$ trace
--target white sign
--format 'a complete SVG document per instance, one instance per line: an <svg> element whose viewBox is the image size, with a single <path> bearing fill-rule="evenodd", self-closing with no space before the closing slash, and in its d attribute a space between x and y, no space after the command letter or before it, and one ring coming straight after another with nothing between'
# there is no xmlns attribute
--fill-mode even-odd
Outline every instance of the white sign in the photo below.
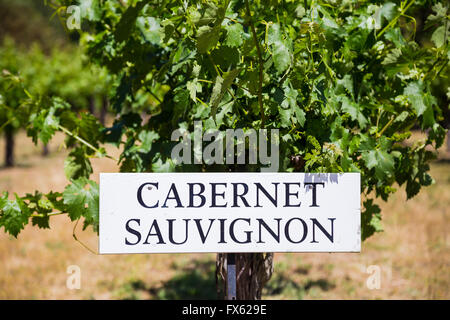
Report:
<svg viewBox="0 0 450 320"><path fill-rule="evenodd" d="M225 252L359 252L361 239L360 228L360 173L323 173L319 174L305 173L100 173L100 209L99 250L100 254L135 253Z"/></svg>

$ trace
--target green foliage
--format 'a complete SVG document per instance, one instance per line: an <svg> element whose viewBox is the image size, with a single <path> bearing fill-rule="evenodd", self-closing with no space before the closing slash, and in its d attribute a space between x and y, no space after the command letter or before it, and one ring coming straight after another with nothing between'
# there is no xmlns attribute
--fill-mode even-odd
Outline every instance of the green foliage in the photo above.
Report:
<svg viewBox="0 0 450 320"><path fill-rule="evenodd" d="M106 155L103 148L97 148L103 140L102 128L94 116L80 111L80 106L85 106L87 97L96 94L106 93L107 87L106 74L96 67L92 70L97 72L94 78L92 71L82 66L80 50L71 53L55 50L47 57L36 44L28 52L19 47L11 39L6 39L0 49L0 69L2 73L0 80L0 133L7 127L26 129L28 135L36 144L40 142L47 145L57 131L67 130L68 135L64 145L73 148L65 162L65 173L69 180L89 177L92 171L89 157L93 155L100 157ZM64 194L52 193L45 195L38 193L8 200L8 193L4 193L0 204L0 227L4 227L5 231L16 237L29 221L41 228L49 228L49 219L55 209L67 213L72 207L65 205L62 199L56 200ZM90 203L93 209L81 211L86 224L90 224L97 228L98 220L97 204L98 196L93 191ZM71 101L72 105L65 101Z"/></svg>
<svg viewBox="0 0 450 320"><path fill-rule="evenodd" d="M17 196L15 200L9 200L7 191L6 191L0 199L0 206L2 209L2 214L0 217L0 226L4 227L5 231L16 237L28 222L30 215L30 211L22 199Z"/></svg>
<svg viewBox="0 0 450 320"><path fill-rule="evenodd" d="M381 224L381 210L378 205L373 203L373 199L369 199L363 202L364 209L361 214L361 226L362 232L361 236L362 242L373 234L373 233L383 231Z"/></svg>
<svg viewBox="0 0 450 320"><path fill-rule="evenodd" d="M66 159L64 163L64 171L66 176L69 180L73 179L77 179L81 177L88 178L93 171L89 160L85 157L86 151L86 147L77 147L72 151Z"/></svg>
<svg viewBox="0 0 450 320"><path fill-rule="evenodd" d="M381 213L373 198L387 199L395 190L394 185L405 185L408 199L418 193L421 187L432 183L428 164L434 155L427 147L438 148L443 142L445 130L439 123L442 119L442 107L435 96L433 83L442 79L449 72L448 19L448 5L443 2L405 0L384 2L338 1L218 1L97 1L83 1L83 29L80 40L90 60L107 69L108 75L115 79L112 100L116 118L112 127L104 128L85 115L57 107L55 98L52 103L38 105L35 96L30 102L22 124L34 139L49 140L56 129L68 134L68 146L74 148L66 161L65 172L72 183L62 194L64 208L72 220L84 216L87 224L96 224L96 188L87 180L92 171L86 157L107 156L101 146L106 142L123 149L119 161L122 171L141 172L150 171L256 171L258 167L226 165L194 167L174 164L171 159L171 133L178 128L193 130L194 121L203 121L203 128L280 129L280 171L333 172L361 172L361 192L367 197L362 218L362 235L364 239L381 229ZM427 17L424 32L430 41L424 43L416 39L416 23L413 16L431 6L433 12ZM404 142L410 135L410 130L417 127L426 130L427 139L408 147ZM2 217L16 217L17 207L3 199ZM56 0L52 2L65 6L78 3L77 1ZM13 82L17 70L10 70L9 83ZM24 97L17 97L17 106Z"/></svg>
<svg viewBox="0 0 450 320"><path fill-rule="evenodd" d="M98 230L99 191L98 186L96 183L85 178L81 178L77 180L73 180L71 184L66 187L63 193L63 201L67 208L68 215L72 221L77 220L81 217L85 217L85 227L91 224L96 232ZM88 185L88 189L84 188Z"/></svg>
<svg viewBox="0 0 450 320"><path fill-rule="evenodd" d="M29 48L19 47L13 40L6 38L0 47L0 105L0 133L5 123L15 129L24 128L36 143L39 138L45 145L51 138L61 123L60 115L66 110L72 109L76 111L86 109L87 99L96 95L107 95L110 84L112 78L106 74L105 70L95 66L88 66L84 64L81 50L77 49L73 52L62 50L54 50L47 55L42 50L36 43Z"/></svg>

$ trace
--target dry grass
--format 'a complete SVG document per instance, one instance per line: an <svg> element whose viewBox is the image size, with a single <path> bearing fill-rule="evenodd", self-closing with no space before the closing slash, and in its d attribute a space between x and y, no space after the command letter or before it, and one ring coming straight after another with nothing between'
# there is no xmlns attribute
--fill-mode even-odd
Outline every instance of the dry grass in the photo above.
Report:
<svg viewBox="0 0 450 320"><path fill-rule="evenodd" d="M276 254L275 259L275 274L265 290L264 298L283 299L433 299L450 299L450 273L449 207L450 203L450 162L444 161L432 165L432 174L437 184L427 188L413 200L407 201L402 189L387 203L381 203L384 220L385 232L374 236L362 244L361 254ZM27 227L16 240L0 231L0 299L83 299L208 297L213 298L213 254L181 254L115 255L101 256L90 253L72 238L73 225L66 216L52 217L50 230L40 230L34 227ZM21 133L18 138L16 154L18 166L11 169L0 169L0 189L21 194L34 191L62 190L67 183L62 173L65 151L56 151L64 138L58 135L50 147L52 152L48 158L42 158L38 149ZM68 265L78 265L81 269L82 282L80 290L69 290L66 286ZM381 273L381 288L372 290L367 288L366 283L369 276L366 272L369 265L379 266ZM113 161L103 158L93 162L95 172L111 172L117 169ZM80 225L76 233L82 241L96 250L97 237L91 230L81 231ZM3 159L3 140L0 144L0 159ZM443 153L442 158L450 159L449 153Z"/></svg>

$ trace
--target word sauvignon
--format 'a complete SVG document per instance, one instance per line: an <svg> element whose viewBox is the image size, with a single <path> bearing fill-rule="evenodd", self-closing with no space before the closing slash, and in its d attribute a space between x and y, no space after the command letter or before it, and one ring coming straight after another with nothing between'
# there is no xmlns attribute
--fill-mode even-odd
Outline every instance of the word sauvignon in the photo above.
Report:
<svg viewBox="0 0 450 320"><path fill-rule="evenodd" d="M166 239L162 233L157 219L153 219L148 229L142 228L140 219L129 219L126 223L126 230L130 235L125 238L125 245L148 244L165 244L168 242L175 245L182 245L188 242L189 236L195 236L200 238L204 245L213 227L215 232L219 232L220 236L216 242L218 244L227 244L228 238L235 244L246 244L254 242L259 243L264 243L267 236L279 243L281 237L294 244L302 243L308 237L308 230L312 230L312 236L309 243L319 243L316 239L316 228L320 230L328 239L332 244L334 241L334 220L337 218L328 218L329 222L329 226L328 230L315 218L311 218L305 221L301 218L292 218L288 220L281 218L273 218L271 222L266 221L261 218L252 219L248 218L224 219L207 219L206 223L200 219L167 219L163 220L168 230ZM241 224L238 229L242 229L242 225L248 228L236 235L236 225ZM255 228L254 224L257 224L257 238L253 240L252 236L255 232L251 230ZM184 235L179 232L174 232L175 228L184 230ZM181 224L181 228L174 225Z"/></svg>

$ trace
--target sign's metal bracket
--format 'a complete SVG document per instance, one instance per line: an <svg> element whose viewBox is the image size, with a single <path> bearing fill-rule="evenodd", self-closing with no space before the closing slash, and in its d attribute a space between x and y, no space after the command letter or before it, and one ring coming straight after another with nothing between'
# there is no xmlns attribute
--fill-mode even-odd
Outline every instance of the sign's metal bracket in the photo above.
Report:
<svg viewBox="0 0 450 320"><path fill-rule="evenodd" d="M227 300L236 300L236 268L235 257L235 253L227 253Z"/></svg>

